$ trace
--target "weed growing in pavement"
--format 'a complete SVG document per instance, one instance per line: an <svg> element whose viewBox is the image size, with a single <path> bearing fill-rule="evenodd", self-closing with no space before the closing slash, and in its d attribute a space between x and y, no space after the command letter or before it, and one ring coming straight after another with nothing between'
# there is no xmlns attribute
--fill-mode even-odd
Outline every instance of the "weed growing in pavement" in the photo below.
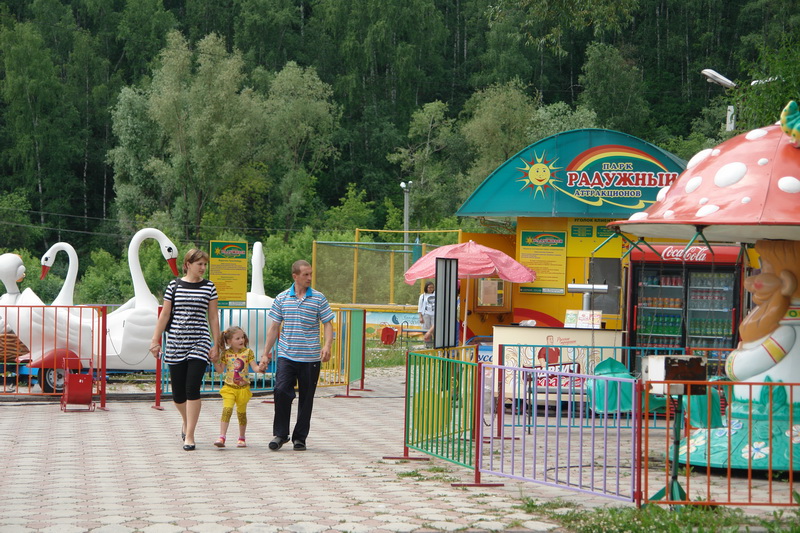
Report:
<svg viewBox="0 0 800 533"><path fill-rule="evenodd" d="M404 472L400 472L396 475L400 478L412 478L417 481L436 481L450 483L459 480L455 477L446 475L450 470L444 467L434 466L423 471L415 470Z"/></svg>
<svg viewBox="0 0 800 533"><path fill-rule="evenodd" d="M609 507L583 510L577 508L579 504L557 500L543 503L531 498L522 498L522 504L518 508L535 515L545 517L576 533L613 532L654 532L678 533L686 531L697 531L732 532L747 531L749 527L766 529L771 532L786 531L800 533L800 524L797 520L798 516L783 518L783 512L773 513L773 519L767 519L745 515L741 509L721 506L711 508L704 506L682 506L673 511L666 507L655 505L648 505L638 509L631 507Z"/></svg>

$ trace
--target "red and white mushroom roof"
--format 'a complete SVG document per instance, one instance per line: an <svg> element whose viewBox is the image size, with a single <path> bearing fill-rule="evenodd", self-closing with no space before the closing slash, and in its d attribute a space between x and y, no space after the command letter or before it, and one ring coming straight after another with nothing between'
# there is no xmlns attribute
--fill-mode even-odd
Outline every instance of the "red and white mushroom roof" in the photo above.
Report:
<svg viewBox="0 0 800 533"><path fill-rule="evenodd" d="M761 239L800 240L800 149L795 148L791 138L783 132L780 123L751 131L733 138L712 149L703 150L690 159L685 171L671 184L660 191L655 202L648 209L633 214L626 220L614 222L608 225L637 236L690 240L700 230L710 242L754 242Z"/></svg>

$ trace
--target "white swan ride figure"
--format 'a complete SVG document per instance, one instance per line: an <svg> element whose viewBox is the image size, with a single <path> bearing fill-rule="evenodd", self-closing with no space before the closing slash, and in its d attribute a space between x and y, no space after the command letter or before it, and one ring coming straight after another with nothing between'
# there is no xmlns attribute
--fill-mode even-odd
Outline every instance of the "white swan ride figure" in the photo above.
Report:
<svg viewBox="0 0 800 533"><path fill-rule="evenodd" d="M0 255L0 281L2 281L7 291L0 299L0 305L43 305L42 301L31 288L27 288L20 293L18 283L22 282L26 276L26 269L22 259L18 254L10 253ZM0 319L2 318L2 314L0 314Z"/></svg>
<svg viewBox="0 0 800 533"><path fill-rule="evenodd" d="M41 272L40 279L44 279L53 265L58 252L63 251L68 255L68 271L61 289L56 297L50 305L57 306L72 306L73 302L74 292L78 269L78 257L74 248L69 244L65 242L57 242L41 257Z"/></svg>
<svg viewBox="0 0 800 533"><path fill-rule="evenodd" d="M65 365L72 369L78 369L89 364L92 356L92 313L87 313L87 320L71 318L67 310L60 310L46 306L30 287L20 293L17 284L25 276L25 268L21 258L15 254L3 254L0 258L0 277L8 291L0 300L3 305L2 316L5 331L14 332L19 340L29 351L16 359L18 363L25 364L32 369L38 369L39 381L44 392L53 392L63 385L63 376Z"/></svg>
<svg viewBox="0 0 800 533"><path fill-rule="evenodd" d="M134 296L119 308L107 316L106 366L108 370L155 370L155 360L148 350L154 329L157 321L159 304L158 299L150 291L144 278L139 258L140 246L145 239L152 238L159 242L161 252L175 276L179 275L176 260L179 252L173 242L161 231L153 228L144 228L136 233L129 244L128 253L129 267L133 282Z"/></svg>
<svg viewBox="0 0 800 533"><path fill-rule="evenodd" d="M0 282L2 282L6 291L0 298L0 332L6 331L6 318L7 310L5 306L17 305L17 301L20 296L18 284L22 282L26 275L26 269L21 257L17 254L11 253L5 253L0 256Z"/></svg>

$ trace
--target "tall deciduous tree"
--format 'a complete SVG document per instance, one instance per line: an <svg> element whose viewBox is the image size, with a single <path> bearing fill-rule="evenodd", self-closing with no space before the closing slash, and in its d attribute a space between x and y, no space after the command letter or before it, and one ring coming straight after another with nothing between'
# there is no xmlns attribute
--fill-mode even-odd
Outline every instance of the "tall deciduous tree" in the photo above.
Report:
<svg viewBox="0 0 800 533"><path fill-rule="evenodd" d="M517 8L523 10L527 15L521 27L527 32L529 41L537 46L549 48L560 54L565 53L563 38L568 29L590 28L595 36L619 32L630 20L639 0L588 0L577 2L573 0L498 0L491 8L493 20L502 20L510 13L516 13Z"/></svg>
<svg viewBox="0 0 800 533"><path fill-rule="evenodd" d="M272 72L278 71L291 59L296 59L303 54L303 37L310 0L234 0L238 12L234 24L234 45L242 51L246 62L251 68L261 66Z"/></svg>
<svg viewBox="0 0 800 533"><path fill-rule="evenodd" d="M366 200L366 192L356 190L355 184L349 184L346 196L342 198L340 205L329 208L326 214L326 228L330 230L352 230L355 228L370 228L374 227L374 216L373 209L374 203Z"/></svg>
<svg viewBox="0 0 800 533"><path fill-rule="evenodd" d="M106 217L112 190L110 180L110 171L105 162L105 154L109 148L110 110L112 92L118 89L115 79L110 76L108 61L99 53L100 42L86 31L79 31L75 34L73 51L67 65L67 81L71 98L79 117L79 126L74 134L79 144L81 156L74 172L80 183L81 203L82 208L80 212L84 217L82 230L87 231L90 225L89 217Z"/></svg>
<svg viewBox="0 0 800 533"><path fill-rule="evenodd" d="M52 228L63 221L57 219L47 220L45 213L67 213L75 202L75 182L69 178L69 168L77 153L77 145L72 134L76 121L75 109L63 97L64 88L59 80L56 67L42 37L31 23L18 23L0 31L0 45L3 61L2 99L5 105L4 132L8 142L4 153L14 170L8 182L13 188L22 185L39 211L39 223Z"/></svg>
<svg viewBox="0 0 800 533"><path fill-rule="evenodd" d="M318 2L313 5L313 17L310 21L307 34L321 78L333 84L336 99L344 105L344 130L340 135L343 152L348 154L346 163L335 167L336 195L329 199L332 203L342 195L346 184L355 183L366 190L370 199L398 193L388 179L391 170L385 158L402 139L402 131L415 109L437 97L440 92L449 89L442 54L447 35L442 15L432 0L410 0L403 2L386 2L382 0L339 0L334 2Z"/></svg>
<svg viewBox="0 0 800 533"><path fill-rule="evenodd" d="M119 59L125 67L126 81L130 83L135 83L150 70L151 63L157 56L160 50L165 46L167 33L177 25L174 15L170 12L165 10L161 0L126 0L125 8L122 13L118 28L118 39L122 42L124 57Z"/></svg>
<svg viewBox="0 0 800 533"><path fill-rule="evenodd" d="M301 67L291 61L273 78L265 104L264 123L267 139L263 150L259 155L269 166L276 183L277 196L273 205L279 220L286 229L294 228L298 219L313 214L311 210L317 195L315 188L318 178L325 167L337 154L332 140L338 125L341 113L340 108L333 101L332 88L321 81L314 69Z"/></svg>
<svg viewBox="0 0 800 533"><path fill-rule="evenodd" d="M469 159L463 137L457 132L454 119L448 117L448 106L442 102L436 101L425 105L411 116L408 134L408 146L399 148L388 156L389 161L399 164L402 172L412 184L409 189L410 219L414 221L414 227L423 227L434 224L439 219L452 215L457 208L462 192L459 182Z"/></svg>
<svg viewBox="0 0 800 533"><path fill-rule="evenodd" d="M766 125L778 120L780 112L789 100L800 98L800 64L797 57L797 51L800 44L800 35L786 35L778 47L762 46L759 51L759 59L750 69L748 73L751 80L755 80L755 83L741 83L729 96L736 111L736 131L744 131Z"/></svg>
<svg viewBox="0 0 800 533"><path fill-rule="evenodd" d="M133 188L126 192L129 200L139 192L157 193L149 198L149 202L164 202L185 229L185 238L197 236L205 206L230 184L232 176L255 155L262 141L263 104L260 98L249 89L243 89L242 59L238 53L227 53L223 41L213 33L198 43L197 52L193 52L184 38L176 31L168 36L168 44L160 56L160 67L154 72L151 86L143 94L131 89L125 93L114 113L115 128L122 133L119 146L111 154L112 160L129 179L124 185ZM157 136L154 144L137 138L137 133L148 129L152 125ZM134 166L144 160L144 174ZM143 188L149 184L154 186L149 191Z"/></svg>
<svg viewBox="0 0 800 533"><path fill-rule="evenodd" d="M512 81L505 84L492 86L475 94L465 106L469 113L461 126L461 132L476 154L467 177L462 184L462 197L466 198L494 169L520 150L528 145L528 126L537 106L537 100L530 96L519 81Z"/></svg>
<svg viewBox="0 0 800 533"><path fill-rule="evenodd" d="M621 52L615 47L600 43L593 43L587 50L586 62L583 67L583 74L578 78L584 90L579 97L579 101L597 113L598 121L603 126L636 136L642 137L646 135L649 109L643 94L643 82L640 70L624 58Z"/></svg>
<svg viewBox="0 0 800 533"><path fill-rule="evenodd" d="M171 205L170 199L174 196L171 183L160 180L149 168L150 159L160 150L160 131L156 122L148 116L148 98L145 91L132 87L124 87L120 92L117 103L112 110L113 133L117 144L108 151L108 159L114 171L115 206L120 220L120 227L126 234L135 231L137 220L152 214L157 210L168 211Z"/></svg>

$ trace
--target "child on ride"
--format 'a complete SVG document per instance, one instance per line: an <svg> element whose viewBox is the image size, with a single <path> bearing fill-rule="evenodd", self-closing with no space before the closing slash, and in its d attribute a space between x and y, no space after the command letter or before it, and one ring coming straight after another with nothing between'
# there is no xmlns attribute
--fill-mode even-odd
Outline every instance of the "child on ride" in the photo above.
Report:
<svg viewBox="0 0 800 533"><path fill-rule="evenodd" d="M255 360L253 351L248 347L249 341L244 331L239 326L231 326L222 333L220 343L225 349L215 367L216 372L225 372L224 379L224 384L220 392L223 399L223 408L220 425L220 434L214 445L221 448L225 446L226 436L235 403L237 410L237 415L239 423L239 436L236 447L246 447L245 433L247 424L246 407L252 395L247 370L248 365L254 372L259 372L259 367Z"/></svg>

